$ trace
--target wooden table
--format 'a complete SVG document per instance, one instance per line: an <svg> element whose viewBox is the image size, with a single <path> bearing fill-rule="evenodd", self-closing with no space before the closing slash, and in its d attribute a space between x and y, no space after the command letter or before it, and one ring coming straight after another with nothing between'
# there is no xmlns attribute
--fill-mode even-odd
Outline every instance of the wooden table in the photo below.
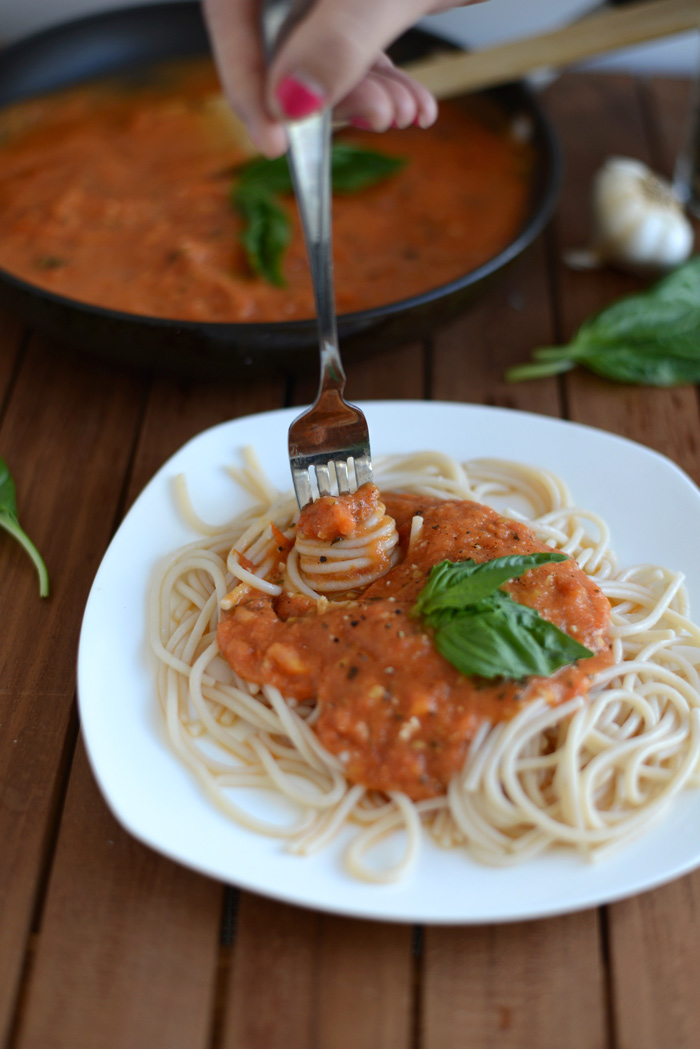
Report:
<svg viewBox="0 0 700 1049"><path fill-rule="evenodd" d="M188 438L210 425L244 414L309 402L316 376L260 379L246 383L200 382L123 370L50 343L16 318L3 315L0 330L0 450L16 477L21 520L50 565L52 595L42 603L31 564L11 540L0 535L0 589L3 610L0 737L0 1045L13 1049L459 1049L696 1049L700 1042L700 872L625 902L554 919L488 927L418 928L345 919L287 906L228 887L177 866L134 841L110 816L87 765L75 707L75 662L80 620L93 576L118 521L155 470ZM639 285L615 273L573 274L560 263L561 250L586 241L588 188L594 168L610 153L632 154L669 173L680 142L687 109L687 84L681 81L638 81L628 77L569 75L550 87L544 99L565 147L567 174L559 211L545 236L472 311L428 340L348 365L351 398L426 398L501 405L576 420L629 436L668 455L700 482L700 416L696 389L643 389L611 384L581 372L512 387L503 380L504 368L527 358L532 347L565 340L588 313Z"/></svg>

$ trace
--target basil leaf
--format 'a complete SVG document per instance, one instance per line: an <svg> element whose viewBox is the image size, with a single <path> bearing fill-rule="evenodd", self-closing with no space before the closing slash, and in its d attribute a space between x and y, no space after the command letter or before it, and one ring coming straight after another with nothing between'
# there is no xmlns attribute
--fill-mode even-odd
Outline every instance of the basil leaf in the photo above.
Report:
<svg viewBox="0 0 700 1049"><path fill-rule="evenodd" d="M498 588L505 582L543 564L568 560L565 554L553 551L524 555L511 555L477 563L472 559L455 563L445 560L432 568L426 584L418 597L413 613L421 616L432 630L436 649L462 673L490 678L505 677L519 680L530 675L548 676L560 667L578 659L592 656L593 652L540 616L537 611L516 601Z"/></svg>
<svg viewBox="0 0 700 1049"><path fill-rule="evenodd" d="M272 159L260 157L247 162L236 169L237 181L238 186L251 186L271 193L284 194L293 192L292 182L286 155Z"/></svg>
<svg viewBox="0 0 700 1049"><path fill-rule="evenodd" d="M547 563L567 560L567 555L557 552L540 552L529 555L510 555L479 563L471 559L456 563L445 560L431 569L427 583L419 595L415 609L420 615L427 616L442 609L458 609L477 602L491 594L499 587L510 579L519 577L529 570Z"/></svg>
<svg viewBox="0 0 700 1049"><path fill-rule="evenodd" d="M504 677L520 680L531 675L548 676L564 665L594 653L543 618L534 609L516 602L504 593L498 591L456 615L442 614L435 625L434 643L439 652L463 674L489 678Z"/></svg>
<svg viewBox="0 0 700 1049"><path fill-rule="evenodd" d="M234 197L235 206L243 218L245 225L240 237L240 241L246 252L247 259L252 270L270 283L282 288L285 283L282 271L282 263L285 251L290 242L292 230L290 218L284 210L266 190L245 185L237 188Z"/></svg>
<svg viewBox="0 0 700 1049"><path fill-rule="evenodd" d="M6 462L0 457L0 526L16 539L24 548L31 558L37 570L39 578L39 592L41 597L48 597L49 589L48 573L44 562L35 546L20 526L17 514L16 493L15 486Z"/></svg>
<svg viewBox="0 0 700 1049"><path fill-rule="evenodd" d="M700 382L700 256L696 256L646 291L621 299L585 322L568 346L540 348L533 352L533 363L516 366L505 374L510 382L556 374L579 364L602 376L616 381L647 385L668 386Z"/></svg>
<svg viewBox="0 0 700 1049"><path fill-rule="evenodd" d="M358 192L391 177L403 168L407 162L405 158L385 154L344 143L335 143L332 150L331 163L333 192L342 193Z"/></svg>
<svg viewBox="0 0 700 1049"><path fill-rule="evenodd" d="M251 270L273 285L283 287L282 260L291 239L292 229L290 218L275 198L280 195L293 193L293 186L286 156L273 159L255 158L236 169L236 180L230 195L231 203L245 221L240 238ZM342 143L333 143L331 157L332 190L339 193L357 192L386 179L400 170L406 163L405 159Z"/></svg>
<svg viewBox="0 0 700 1049"><path fill-rule="evenodd" d="M399 172L407 163L406 158L394 156L346 143L335 142L332 146L331 157L331 173L333 192L348 193L360 191L384 180ZM257 158L246 163L237 169L238 185L248 184L272 193L284 194L293 192L293 186L286 155L272 160Z"/></svg>

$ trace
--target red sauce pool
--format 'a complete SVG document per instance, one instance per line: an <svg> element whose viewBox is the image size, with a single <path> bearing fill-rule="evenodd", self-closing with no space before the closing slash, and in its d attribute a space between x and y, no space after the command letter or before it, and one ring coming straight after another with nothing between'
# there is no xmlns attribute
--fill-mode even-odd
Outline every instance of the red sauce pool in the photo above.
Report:
<svg viewBox="0 0 700 1049"><path fill-rule="evenodd" d="M32 284L83 302L141 315L208 322L262 322L313 317L313 298L298 217L292 197L282 199L294 225L294 238L283 265L286 288L277 288L252 275L239 242L242 222L230 205L231 169L251 155L241 130L235 129L221 101L213 65L201 59L154 72L151 84L108 83L86 86L8 107L0 113L0 267ZM441 105L439 120L433 129L341 134L350 141L408 159L397 176L356 194L335 196L333 229L337 307L341 314L399 301L461 277L493 257L513 240L525 219L530 194L531 148L513 137L501 114L478 99Z"/></svg>

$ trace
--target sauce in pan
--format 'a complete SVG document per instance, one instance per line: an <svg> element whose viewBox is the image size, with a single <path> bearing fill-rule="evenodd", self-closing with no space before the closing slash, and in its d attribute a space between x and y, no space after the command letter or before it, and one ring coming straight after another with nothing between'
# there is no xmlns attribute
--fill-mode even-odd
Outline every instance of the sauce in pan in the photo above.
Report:
<svg viewBox="0 0 700 1049"><path fill-rule="evenodd" d="M242 221L229 202L235 167L252 156L244 135L222 102L213 65L204 59L160 68L145 78L94 84L19 103L0 112L0 267L25 281L79 301L140 315L210 322L257 322L309 318L315 313L303 242L292 196L281 199L293 222L293 240L282 265L286 286L278 288L253 275L239 242ZM503 117L482 98L442 105L438 122L431 130L412 129L377 135L356 131L340 133L345 140L408 160L398 174L359 193L335 196L333 233L338 313L347 313L399 301L463 276L496 255L515 238L526 216L530 192L532 148L517 139Z"/></svg>

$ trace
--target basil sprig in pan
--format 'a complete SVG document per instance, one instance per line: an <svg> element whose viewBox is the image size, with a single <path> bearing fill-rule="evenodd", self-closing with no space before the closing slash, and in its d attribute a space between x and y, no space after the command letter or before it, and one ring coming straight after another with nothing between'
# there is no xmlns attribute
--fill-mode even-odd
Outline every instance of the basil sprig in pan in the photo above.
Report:
<svg viewBox="0 0 700 1049"><path fill-rule="evenodd" d="M593 652L540 616L538 612L513 600L500 586L510 579L517 578L530 569L552 562L568 560L565 554L541 552L529 555L514 555L477 563L471 559L457 563L446 560L433 567L413 610L432 629L435 647L460 673L492 679L499 677L521 680L531 675L549 676L560 667L579 659L592 656Z"/></svg>
<svg viewBox="0 0 700 1049"><path fill-rule="evenodd" d="M231 203L244 220L241 242L252 271L273 285L284 286L282 263L291 238L291 221L284 204L278 198L293 192L286 156L271 160L261 158L252 160L237 169L235 181L231 191ZM405 159L342 143L333 143L331 156L332 188L335 193L352 193L361 191L396 174L406 163Z"/></svg>
<svg viewBox="0 0 700 1049"><path fill-rule="evenodd" d="M39 591L41 597L47 597L49 590L48 573L44 562L36 547L21 527L18 520L15 485L7 465L4 460L0 457L0 526L13 536L24 548L31 558L36 568L39 579Z"/></svg>
<svg viewBox="0 0 700 1049"><path fill-rule="evenodd" d="M606 378L622 382L665 387L700 382L700 256L696 256L647 290L621 299L584 323L568 346L543 348L533 351L533 362L514 367L507 372L507 378L512 381L543 377L566 371L579 364Z"/></svg>

